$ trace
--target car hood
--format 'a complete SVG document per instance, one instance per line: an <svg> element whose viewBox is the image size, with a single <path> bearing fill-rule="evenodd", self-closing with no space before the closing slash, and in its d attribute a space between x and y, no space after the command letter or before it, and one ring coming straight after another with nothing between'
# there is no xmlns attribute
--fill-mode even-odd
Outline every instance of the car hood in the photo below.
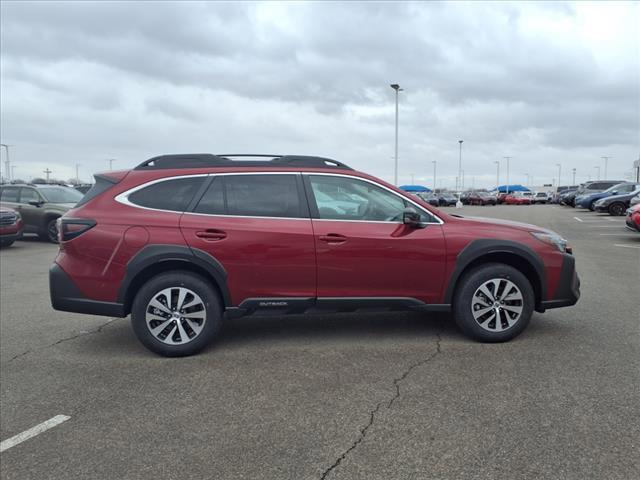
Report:
<svg viewBox="0 0 640 480"><path fill-rule="evenodd" d="M529 232L533 231L537 232L554 233L553 231L537 226L530 224L499 219L476 217L455 217L459 220L472 223L479 224L486 226L495 226L495 225L507 227Z"/></svg>

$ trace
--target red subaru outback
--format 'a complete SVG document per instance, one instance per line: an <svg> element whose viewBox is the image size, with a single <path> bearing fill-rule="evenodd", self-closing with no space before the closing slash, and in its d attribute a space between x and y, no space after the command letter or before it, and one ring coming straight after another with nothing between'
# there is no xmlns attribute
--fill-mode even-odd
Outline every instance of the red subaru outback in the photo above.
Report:
<svg viewBox="0 0 640 480"><path fill-rule="evenodd" d="M524 330L534 312L575 304L579 297L579 283L570 249L558 234L532 225L448 215L382 181L330 159L298 156L272 156L259 160L238 159L241 155L165 155L146 161L132 170L96 175L96 184L75 207L60 218L60 251L50 270L50 290L53 307L58 310L121 317L130 314L135 335L152 351L169 357L193 354L212 342L224 317L328 311L389 310L451 311L460 328L473 339L491 342L507 341Z"/></svg>

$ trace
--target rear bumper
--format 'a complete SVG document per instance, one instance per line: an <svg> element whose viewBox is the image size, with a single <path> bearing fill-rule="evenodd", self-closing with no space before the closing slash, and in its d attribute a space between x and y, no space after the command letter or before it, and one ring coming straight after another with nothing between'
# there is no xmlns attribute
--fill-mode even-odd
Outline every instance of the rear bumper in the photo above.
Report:
<svg viewBox="0 0 640 480"><path fill-rule="evenodd" d="M49 275L50 295L52 307L56 310L79 313L117 317L125 317L124 308L123 304L109 302L99 301L86 298L64 270L58 264L54 263L50 268Z"/></svg>
<svg viewBox="0 0 640 480"><path fill-rule="evenodd" d="M553 300L547 300L540 303L541 311L548 309L564 307L573 305L577 303L580 297L580 281L575 268L575 258L569 254L564 254L563 264L562 264L559 283Z"/></svg>

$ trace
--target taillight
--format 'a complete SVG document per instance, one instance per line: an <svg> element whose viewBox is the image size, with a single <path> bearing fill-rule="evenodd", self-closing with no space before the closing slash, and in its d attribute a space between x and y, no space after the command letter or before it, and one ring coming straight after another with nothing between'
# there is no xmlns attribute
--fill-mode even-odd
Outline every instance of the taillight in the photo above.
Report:
<svg viewBox="0 0 640 480"><path fill-rule="evenodd" d="M59 220L59 240L62 242L76 238L96 225L96 221L89 219L82 219L61 217Z"/></svg>

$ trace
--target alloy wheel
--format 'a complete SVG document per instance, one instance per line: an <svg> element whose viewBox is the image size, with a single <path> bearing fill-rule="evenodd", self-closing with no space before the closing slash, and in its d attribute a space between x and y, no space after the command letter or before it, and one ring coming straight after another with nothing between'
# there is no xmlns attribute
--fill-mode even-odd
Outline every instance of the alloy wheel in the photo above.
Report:
<svg viewBox="0 0 640 480"><path fill-rule="evenodd" d="M517 323L522 315L524 305L524 301L522 293L518 287L512 282L504 278L497 278L486 281L478 288L473 295L471 305L472 315L481 328L490 332L501 332L510 328Z"/></svg>
<svg viewBox="0 0 640 480"><path fill-rule="evenodd" d="M153 296L147 305L145 318L147 327L153 336L163 343L171 345L180 345L193 341L202 331L206 321L206 307L201 297L191 290L183 287L172 287L161 290Z"/></svg>

